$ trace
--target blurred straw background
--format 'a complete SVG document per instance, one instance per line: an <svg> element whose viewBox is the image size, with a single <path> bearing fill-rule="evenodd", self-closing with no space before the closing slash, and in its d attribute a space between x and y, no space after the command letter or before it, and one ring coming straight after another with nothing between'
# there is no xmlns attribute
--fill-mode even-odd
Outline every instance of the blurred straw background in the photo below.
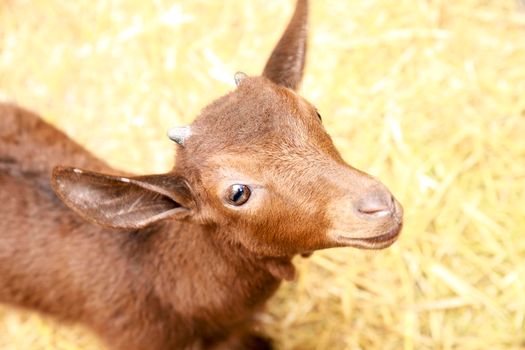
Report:
<svg viewBox="0 0 525 350"><path fill-rule="evenodd" d="M278 339L279 349L525 349L525 6L517 0L354 0L340 1L312 0L309 52L302 94L318 106L328 130L348 162L382 179L405 206L406 226L400 240L385 251L363 251L347 248L319 252L307 260L298 259L299 280L284 284L261 319L265 330ZM188 0L113 1L0 0L0 97L36 111L110 164L137 173L166 171L172 163L173 146L164 135L167 127L189 123L208 102L233 88L233 73L238 70L258 74L291 14L294 2L273 0ZM0 349L99 349L103 347L90 332L76 325L62 325L47 317L2 306L0 310Z"/></svg>

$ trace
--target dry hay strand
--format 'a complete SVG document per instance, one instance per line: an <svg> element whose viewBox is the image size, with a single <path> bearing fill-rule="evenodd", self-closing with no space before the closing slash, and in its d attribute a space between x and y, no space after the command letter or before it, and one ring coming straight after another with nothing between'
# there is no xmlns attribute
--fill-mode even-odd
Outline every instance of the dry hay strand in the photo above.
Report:
<svg viewBox="0 0 525 350"><path fill-rule="evenodd" d="M348 162L382 179L405 206L405 229L399 241L384 252L336 249L319 252L309 259L296 261L300 274L297 282L284 284L261 318L264 329L277 338L281 349L524 349L525 335L525 9L516 1L504 0L373 0L335 2L312 1L310 49L302 93L319 107L327 129ZM37 111L96 154L129 171L152 172L167 170L172 162L172 146L165 136L166 127L191 121L207 102L233 88L233 73L239 69L257 75L293 9L291 1L124 1L105 1L6 0L0 8L0 96ZM0 311L0 348L5 349L94 349L100 346L89 332L4 306Z"/></svg>

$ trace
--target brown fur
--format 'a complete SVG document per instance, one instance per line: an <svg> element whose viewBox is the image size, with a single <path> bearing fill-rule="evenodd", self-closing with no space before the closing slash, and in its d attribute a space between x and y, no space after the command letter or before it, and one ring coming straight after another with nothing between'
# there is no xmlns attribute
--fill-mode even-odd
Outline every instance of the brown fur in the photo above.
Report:
<svg viewBox="0 0 525 350"><path fill-rule="evenodd" d="M128 177L111 168L32 113L12 105L0 105L0 301L45 312L64 319L81 322L96 330L112 349L271 349L271 341L251 331L254 315L278 287L281 279L293 279L294 269L290 259L297 254L307 255L314 250L340 246L383 248L394 242L401 228L402 208L383 185L371 177L345 164L322 125L313 106L294 92L302 75L306 42L306 0L299 0L295 15L268 62L262 77L245 77L237 89L206 107L191 126L191 135L178 150L175 167L168 174ZM225 203L224 193L231 184L248 184L252 190L251 198L240 207ZM57 163L75 166L53 168ZM81 170L76 167L88 168L97 172Z"/></svg>

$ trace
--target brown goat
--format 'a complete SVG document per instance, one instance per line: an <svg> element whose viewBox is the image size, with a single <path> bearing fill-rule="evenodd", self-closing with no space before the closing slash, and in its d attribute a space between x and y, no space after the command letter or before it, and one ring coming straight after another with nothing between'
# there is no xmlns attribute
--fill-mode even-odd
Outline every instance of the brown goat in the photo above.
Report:
<svg viewBox="0 0 525 350"><path fill-rule="evenodd" d="M323 127L316 109L294 91L301 80L306 50L307 0L299 0L293 18L271 56L261 77L235 76L238 88L206 107L189 128L173 128L168 135L178 143L175 167L169 173L134 177L121 174L90 154L63 134L31 113L14 106L0 104L0 302L38 310L68 320L82 322L96 331L112 349L130 350L193 349L271 349L271 341L251 331L254 315L277 289L281 280L294 278L292 256L326 248L346 246L375 249L387 247L395 241L402 227L402 208L382 183L344 163ZM75 167L52 167L58 163Z"/></svg>

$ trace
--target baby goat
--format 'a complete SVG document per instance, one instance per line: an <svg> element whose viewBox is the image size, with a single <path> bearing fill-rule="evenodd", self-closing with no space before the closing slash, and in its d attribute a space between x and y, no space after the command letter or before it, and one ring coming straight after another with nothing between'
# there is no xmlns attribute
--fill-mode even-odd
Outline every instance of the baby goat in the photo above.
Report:
<svg viewBox="0 0 525 350"><path fill-rule="evenodd" d="M35 309L64 319L82 322L97 332L112 349L130 350L193 349L271 349L271 341L251 331L254 315L277 289L281 280L294 278L292 256L326 248L347 246L375 249L387 247L396 240L402 225L402 207L379 181L345 163L323 127L315 107L295 92L302 75L306 50L307 0L299 0L292 19L269 59L261 77L249 77L239 72L235 77L238 88L207 106L189 127L171 129L168 136L178 144L175 167L166 174L139 176L120 175L60 132L29 112L10 105L0 105L0 302ZM75 167L53 166L57 163L68 164Z"/></svg>

